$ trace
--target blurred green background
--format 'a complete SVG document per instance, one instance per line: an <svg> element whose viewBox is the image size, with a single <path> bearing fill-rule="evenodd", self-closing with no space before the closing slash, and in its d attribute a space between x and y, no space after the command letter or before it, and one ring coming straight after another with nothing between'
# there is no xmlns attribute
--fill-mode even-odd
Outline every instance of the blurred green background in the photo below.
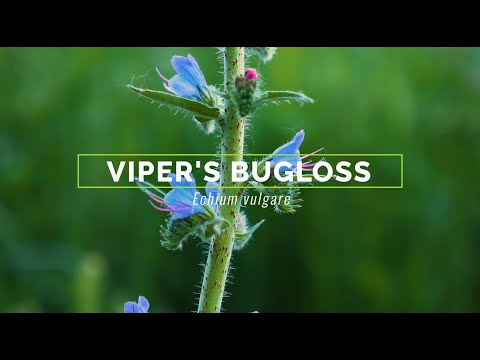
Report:
<svg viewBox="0 0 480 360"><path fill-rule="evenodd" d="M249 64L259 69L266 88L301 90L316 100L316 104L303 106L283 104L259 110L246 133L249 152L267 153L289 140L296 130L305 129L307 135L301 150L308 152L324 146L328 153L405 153L405 189L305 189L303 208L294 215L275 215L272 210L253 207L247 209L251 222L267 219L247 248L234 254L234 268L224 308L233 312L427 311L480 311L479 236L480 232L479 189L475 182L480 178L480 49L453 48L280 48L271 64ZM193 312L206 250L191 239L182 252L170 252L160 246L158 228L164 217L150 208L142 192L132 189L76 189L76 153L207 153L217 151L213 138L202 134L188 118L156 106L125 88L129 83L161 90L162 83L153 69L157 65L169 78L172 74L171 55L195 55L210 84L223 81L215 48L1 48L0 59L0 312L123 312L123 303L144 294L150 301L152 312Z"/></svg>

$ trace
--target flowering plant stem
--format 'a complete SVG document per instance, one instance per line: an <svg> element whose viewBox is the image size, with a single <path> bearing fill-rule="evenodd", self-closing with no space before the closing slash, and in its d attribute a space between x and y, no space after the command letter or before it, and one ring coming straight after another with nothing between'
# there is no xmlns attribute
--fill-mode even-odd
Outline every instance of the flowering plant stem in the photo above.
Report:
<svg viewBox="0 0 480 360"><path fill-rule="evenodd" d="M204 275L198 307L198 313L220 313L234 243L236 220L239 215L240 201L235 204L226 203L219 208L219 215L230 223L229 227L213 237L209 249L208 258L205 266ZM241 198L243 190L238 188L224 188L229 186L233 186L231 166L233 161L241 161L243 157L244 135L244 119L236 115L235 107L231 104L226 100L224 116L220 119L221 135L221 154L236 154L232 156L222 156L221 163L221 195L228 199L229 195ZM224 85L227 98L233 97L234 86L237 76L243 76L245 72L244 65L244 47L227 47L224 51Z"/></svg>

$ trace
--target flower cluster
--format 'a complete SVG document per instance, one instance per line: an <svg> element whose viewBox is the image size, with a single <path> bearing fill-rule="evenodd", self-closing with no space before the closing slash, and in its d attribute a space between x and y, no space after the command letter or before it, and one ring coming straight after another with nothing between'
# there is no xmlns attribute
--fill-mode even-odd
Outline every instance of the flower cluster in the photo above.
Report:
<svg viewBox="0 0 480 360"><path fill-rule="evenodd" d="M255 110L254 101L255 89L256 91L258 77L256 69L247 69L244 76L238 76L235 82L236 96L235 100L239 115L243 117L247 116Z"/></svg>
<svg viewBox="0 0 480 360"><path fill-rule="evenodd" d="M279 168L279 172L283 173L288 170L292 170L295 174L298 168L297 165L300 161L302 171L311 171L318 162L313 162L310 160L303 162L310 156L323 150L323 148L317 150L305 156L300 157L300 147L303 142L305 135L304 129L295 134L291 141L281 146L274 151L271 156L264 158L259 165L259 173L265 173L265 163L270 160L270 171L273 171L276 165L286 161L290 166L286 165ZM291 182L289 187L276 187L278 180L274 177L270 177L264 184L269 187L265 187L250 178L250 185L255 186L257 191L269 196L289 196L291 200L288 205L284 203L275 204L275 210L280 213L294 213L297 209L301 207L300 189L295 187L296 181ZM320 161L326 161L323 157Z"/></svg>
<svg viewBox="0 0 480 360"><path fill-rule="evenodd" d="M177 179L177 175L172 173L168 176L172 190L166 193L146 182L137 182L141 189L149 198L149 202L153 208L161 212L169 213L170 215L165 224L160 227L160 233L162 238L161 244L169 250L180 250L189 236L197 236L204 239L204 234L211 233L206 229L222 221L216 216L217 206L217 198L219 194L219 184L215 182L208 182L206 192L207 196L213 199L212 203L202 205L193 200L195 197L200 198L200 193L196 190L194 178L190 181L184 177Z"/></svg>

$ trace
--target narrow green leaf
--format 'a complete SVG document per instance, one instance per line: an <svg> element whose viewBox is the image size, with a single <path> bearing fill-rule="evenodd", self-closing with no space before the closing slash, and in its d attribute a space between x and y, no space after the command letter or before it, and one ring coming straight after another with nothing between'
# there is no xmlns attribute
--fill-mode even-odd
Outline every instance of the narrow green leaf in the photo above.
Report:
<svg viewBox="0 0 480 360"><path fill-rule="evenodd" d="M236 227L234 243L233 248L235 250L242 250L252 237L253 233L263 224L265 220L262 220L250 228L247 217L243 212L240 212L236 222Z"/></svg>
<svg viewBox="0 0 480 360"><path fill-rule="evenodd" d="M277 103L275 102L288 101L286 102L293 101L303 103L313 103L314 100L301 93L297 92L289 91L265 91L256 102L256 106L261 106L266 104L270 102Z"/></svg>
<svg viewBox="0 0 480 360"><path fill-rule="evenodd" d="M146 181L142 182L137 178L139 177L135 177L135 182L141 191L151 195L157 198L163 199L163 198L166 194L166 192L165 192L160 189L154 187L154 185ZM145 188L147 187L152 187L150 188Z"/></svg>
<svg viewBox="0 0 480 360"><path fill-rule="evenodd" d="M277 50L277 48L275 47L246 47L245 50L248 56L252 55L258 57L259 59L265 63L271 61Z"/></svg>
<svg viewBox="0 0 480 360"><path fill-rule="evenodd" d="M150 99L158 102L171 108L193 115L198 121L203 122L220 118L220 111L218 108L212 107L200 102L193 100L177 96L176 95L160 91L138 88L132 85L127 85L130 89Z"/></svg>
<svg viewBox="0 0 480 360"><path fill-rule="evenodd" d="M215 128L215 120L205 119L195 117L192 119L194 119L196 123L202 131L206 133L206 134L210 134L214 132Z"/></svg>
<svg viewBox="0 0 480 360"><path fill-rule="evenodd" d="M205 224L204 234L202 234L204 239L208 240L211 236L216 235L220 235L220 233L224 230L228 229L231 225L228 221L221 217L215 217L214 219L206 223Z"/></svg>

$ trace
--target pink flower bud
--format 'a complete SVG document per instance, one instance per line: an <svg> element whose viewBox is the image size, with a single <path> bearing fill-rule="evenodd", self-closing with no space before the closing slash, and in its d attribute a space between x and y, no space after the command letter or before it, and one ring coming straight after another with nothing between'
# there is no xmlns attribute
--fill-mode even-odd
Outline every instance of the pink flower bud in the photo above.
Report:
<svg viewBox="0 0 480 360"><path fill-rule="evenodd" d="M245 74L245 78L247 81L252 80L257 80L258 78L257 72L256 69L247 69Z"/></svg>

